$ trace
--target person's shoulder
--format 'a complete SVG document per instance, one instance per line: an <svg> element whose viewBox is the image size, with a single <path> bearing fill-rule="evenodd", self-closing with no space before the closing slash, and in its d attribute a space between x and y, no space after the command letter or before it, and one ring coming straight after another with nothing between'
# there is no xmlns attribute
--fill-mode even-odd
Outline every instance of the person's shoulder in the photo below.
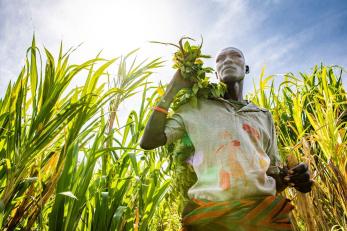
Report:
<svg viewBox="0 0 347 231"><path fill-rule="evenodd" d="M215 107L219 107L224 104L222 103L228 102L228 101L220 97L209 97L207 98L201 97L195 99L195 103L192 99L179 106L175 111L176 112L192 113L209 111L213 108ZM245 111L259 111L268 112L268 110L264 108L259 107L249 101L248 100L246 104L245 102Z"/></svg>
<svg viewBox="0 0 347 231"><path fill-rule="evenodd" d="M207 98L202 98L201 101L203 104L218 104L222 102L226 102L226 100L221 97L209 97Z"/></svg>
<svg viewBox="0 0 347 231"><path fill-rule="evenodd" d="M195 111L198 105L199 104L201 103L199 99L197 99L195 104L194 102L193 104L192 100L190 100L181 104L178 108L174 110L176 114L177 113L185 113L183 114L191 113Z"/></svg>
<svg viewBox="0 0 347 231"><path fill-rule="evenodd" d="M200 104L216 104L217 103L215 99L213 98L199 98L198 101Z"/></svg>
<svg viewBox="0 0 347 231"><path fill-rule="evenodd" d="M267 109L259 106L251 102L249 102L248 106L255 109L253 110L262 111L260 112L270 113L271 115L271 112Z"/></svg>
<svg viewBox="0 0 347 231"><path fill-rule="evenodd" d="M207 111L212 111L210 110L217 108L215 107L220 107L222 105L222 101L220 99L214 98L199 98L198 101L197 106L198 104L197 110L204 112Z"/></svg>
<svg viewBox="0 0 347 231"><path fill-rule="evenodd" d="M191 98L191 100L181 105L180 106L178 109L180 111L191 111L200 110L202 106L210 105L213 104L217 104L217 102L212 99L208 98L201 98L203 97L195 99L195 103Z"/></svg>

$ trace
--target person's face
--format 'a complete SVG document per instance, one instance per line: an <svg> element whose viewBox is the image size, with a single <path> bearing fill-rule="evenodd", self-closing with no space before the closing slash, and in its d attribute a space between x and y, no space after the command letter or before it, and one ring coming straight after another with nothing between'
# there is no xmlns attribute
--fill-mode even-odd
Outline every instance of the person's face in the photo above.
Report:
<svg viewBox="0 0 347 231"><path fill-rule="evenodd" d="M217 76L219 80L225 83L229 82L233 82L242 80L245 76L246 73L245 68L245 60L242 53L238 49L234 48L227 48L218 54L216 60L216 68Z"/></svg>

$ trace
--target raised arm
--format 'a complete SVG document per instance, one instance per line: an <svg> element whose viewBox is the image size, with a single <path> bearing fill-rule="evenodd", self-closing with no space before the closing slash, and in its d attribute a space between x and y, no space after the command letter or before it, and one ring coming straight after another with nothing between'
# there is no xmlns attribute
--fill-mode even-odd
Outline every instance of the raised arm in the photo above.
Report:
<svg viewBox="0 0 347 231"><path fill-rule="evenodd" d="M166 142L165 130L165 126L167 119L167 117L165 113L159 111L153 110L152 114L150 117L141 140L140 143L141 148L148 150L156 148L165 144ZM187 88L192 87L193 83L187 80L183 79L181 75L179 69L174 75L168 86L166 91L159 103L156 105L160 108L167 110L172 102L176 94L183 88Z"/></svg>

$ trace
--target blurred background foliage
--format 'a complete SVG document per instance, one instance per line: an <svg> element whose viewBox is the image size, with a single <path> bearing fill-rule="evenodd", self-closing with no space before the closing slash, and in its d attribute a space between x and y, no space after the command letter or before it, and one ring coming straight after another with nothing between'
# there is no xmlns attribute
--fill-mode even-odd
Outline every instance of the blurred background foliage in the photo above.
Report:
<svg viewBox="0 0 347 231"><path fill-rule="evenodd" d="M179 149L186 140L181 140L173 146L165 146L149 151L140 150L138 143L151 112L151 108L160 96L157 85L149 82L148 77L163 64L160 59L138 62L135 57L136 50L123 57L107 60L98 56L81 64L69 64L69 58L73 50L63 51L62 44L57 59L46 49L38 50L34 39L27 52L26 62L16 81L8 84L7 90L0 102L0 225L2 230L180 230L180 215L187 197L186 191L195 181L195 176L190 166L185 162L187 150ZM322 65L314 67L312 74L286 74L282 83L275 88L273 75L265 78L261 73L259 84L254 84L254 92L246 96L256 104L271 110L276 127L280 152L289 165L302 161L308 163L316 184L310 194L303 194L288 188L285 193L294 203L293 221L296 230L342 230L347 227L346 145L347 101L342 82L343 68ZM119 108L135 95L141 100L137 108L131 108L124 122L120 119ZM73 88L72 81L78 77L84 79L82 86ZM115 74L109 74L115 66L117 70Z"/></svg>

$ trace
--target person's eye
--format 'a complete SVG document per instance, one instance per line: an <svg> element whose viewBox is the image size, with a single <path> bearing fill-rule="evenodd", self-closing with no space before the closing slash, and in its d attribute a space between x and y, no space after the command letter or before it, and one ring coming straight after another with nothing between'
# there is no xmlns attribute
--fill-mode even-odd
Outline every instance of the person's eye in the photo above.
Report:
<svg viewBox="0 0 347 231"><path fill-rule="evenodd" d="M224 56L219 56L216 61L217 62L218 62L224 59Z"/></svg>

